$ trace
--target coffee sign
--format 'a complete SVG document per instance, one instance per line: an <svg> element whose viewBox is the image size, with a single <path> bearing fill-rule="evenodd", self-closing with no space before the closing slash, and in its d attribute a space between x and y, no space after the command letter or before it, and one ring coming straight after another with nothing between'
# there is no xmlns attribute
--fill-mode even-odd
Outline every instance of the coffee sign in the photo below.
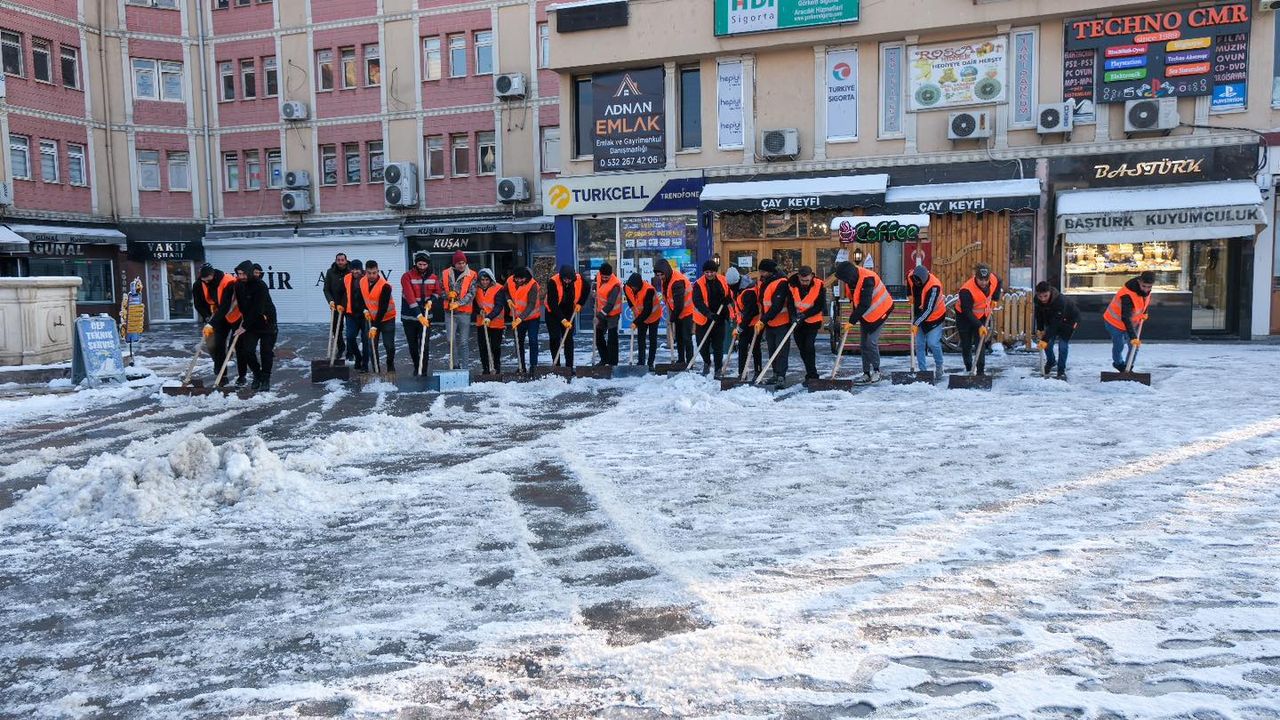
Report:
<svg viewBox="0 0 1280 720"><path fill-rule="evenodd" d="M926 215L906 215L902 216L879 216L835 218L832 223L842 244L890 242L913 242L919 240L922 229L928 226L930 218Z"/></svg>

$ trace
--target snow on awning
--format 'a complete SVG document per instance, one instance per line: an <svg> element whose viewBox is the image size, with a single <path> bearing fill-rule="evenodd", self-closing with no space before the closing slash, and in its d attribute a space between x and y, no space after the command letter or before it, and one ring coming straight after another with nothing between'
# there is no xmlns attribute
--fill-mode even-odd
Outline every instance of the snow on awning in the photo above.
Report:
<svg viewBox="0 0 1280 720"><path fill-rule="evenodd" d="M700 210L719 212L768 211L787 211L821 209L848 209L883 204L889 178L886 174L847 176L782 180L767 180L708 184L703 188L700 198Z"/></svg>
<svg viewBox="0 0 1280 720"><path fill-rule="evenodd" d="M1251 180L1125 189L1095 189L1064 191L1057 196L1057 232L1064 235L1067 242L1096 243L1126 243L1156 241L1200 240L1256 236L1259 225L1266 225L1260 188Z"/></svg>
<svg viewBox="0 0 1280 720"><path fill-rule="evenodd" d="M1040 206L1041 189L1039 179L1028 179L966 182L893 187L886 192L885 207L886 212L943 214L976 212L989 212L1011 210L1033 210Z"/></svg>
<svg viewBox="0 0 1280 720"><path fill-rule="evenodd" d="M0 225L0 252L11 253L20 253L28 251L29 247L29 241L22 237L5 225Z"/></svg>
<svg viewBox="0 0 1280 720"><path fill-rule="evenodd" d="M116 244L123 250L126 246L126 235L115 228L76 226L23 224L10 224L9 229L30 241L49 242L71 242L91 244Z"/></svg>

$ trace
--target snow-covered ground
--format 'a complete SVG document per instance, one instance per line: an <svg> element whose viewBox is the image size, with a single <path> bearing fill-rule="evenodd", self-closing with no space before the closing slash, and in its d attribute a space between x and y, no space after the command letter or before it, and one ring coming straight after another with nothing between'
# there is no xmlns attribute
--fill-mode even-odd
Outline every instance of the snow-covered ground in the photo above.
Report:
<svg viewBox="0 0 1280 720"><path fill-rule="evenodd" d="M325 339L286 336L276 392L250 398L162 398L149 386L0 402L7 455L0 484L0 717L451 717L981 718L1280 718L1280 347L1148 343L1139 362L1154 373L1154 386L1098 383L1109 347L1075 345L1070 383L1029 377L1031 356L994 358L1000 373L991 392L883 384L849 393L726 391L702 376L476 386L447 396L305 383L306 359ZM178 340L147 365L172 378L186 363Z"/></svg>

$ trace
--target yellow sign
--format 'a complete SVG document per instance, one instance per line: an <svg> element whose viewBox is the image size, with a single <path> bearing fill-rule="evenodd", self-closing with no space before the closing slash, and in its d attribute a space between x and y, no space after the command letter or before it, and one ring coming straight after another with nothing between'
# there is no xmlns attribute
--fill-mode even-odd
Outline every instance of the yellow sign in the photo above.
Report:
<svg viewBox="0 0 1280 720"><path fill-rule="evenodd" d="M1168 52L1173 52L1208 48L1212 45L1213 37L1204 37L1200 38L1196 38L1177 40L1167 43L1166 48Z"/></svg>
<svg viewBox="0 0 1280 720"><path fill-rule="evenodd" d="M569 189L563 185L557 184L550 189L549 194L549 201L552 206L559 210L564 210L569 204L571 200L571 193Z"/></svg>

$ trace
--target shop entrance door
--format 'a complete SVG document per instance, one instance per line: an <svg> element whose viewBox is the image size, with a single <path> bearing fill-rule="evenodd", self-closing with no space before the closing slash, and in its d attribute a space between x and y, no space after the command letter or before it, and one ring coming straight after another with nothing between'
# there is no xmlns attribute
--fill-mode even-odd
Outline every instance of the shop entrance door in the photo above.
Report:
<svg viewBox="0 0 1280 720"><path fill-rule="evenodd" d="M195 318L194 305L192 295L194 276L192 263L188 261L161 261L151 260L147 264L146 301L149 320L153 322L188 321Z"/></svg>
<svg viewBox="0 0 1280 720"><path fill-rule="evenodd" d="M1191 250L1191 265L1190 282L1192 294L1192 332L1224 332L1229 330L1229 315L1234 301L1232 287L1228 274L1230 263L1228 240L1217 239L1208 241L1197 241L1189 243Z"/></svg>

